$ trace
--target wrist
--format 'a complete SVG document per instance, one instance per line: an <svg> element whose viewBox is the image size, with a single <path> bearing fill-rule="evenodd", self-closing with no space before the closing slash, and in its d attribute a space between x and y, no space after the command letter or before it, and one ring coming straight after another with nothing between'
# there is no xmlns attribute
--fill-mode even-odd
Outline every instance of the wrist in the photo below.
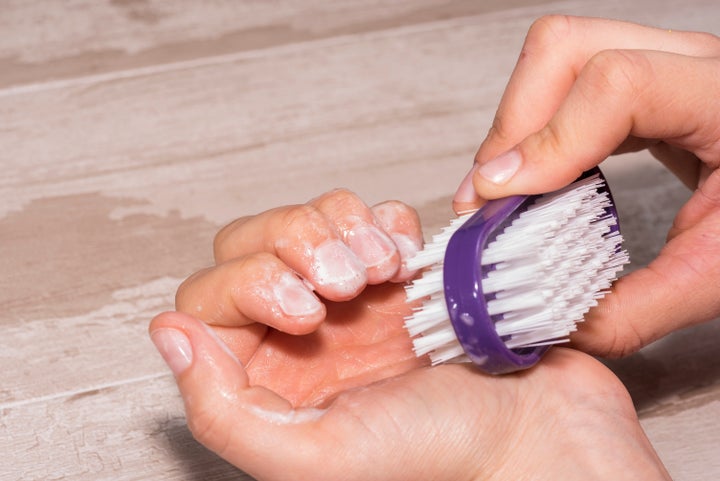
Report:
<svg viewBox="0 0 720 481"><path fill-rule="evenodd" d="M513 418L508 420L509 432L513 433L495 452L495 456L474 479L485 481L515 480L552 481L636 480L658 481L672 480L640 425L633 403L623 384L606 368L591 358L566 349L555 349L537 367L521 375L533 380L533 388L525 391L516 401Z"/></svg>

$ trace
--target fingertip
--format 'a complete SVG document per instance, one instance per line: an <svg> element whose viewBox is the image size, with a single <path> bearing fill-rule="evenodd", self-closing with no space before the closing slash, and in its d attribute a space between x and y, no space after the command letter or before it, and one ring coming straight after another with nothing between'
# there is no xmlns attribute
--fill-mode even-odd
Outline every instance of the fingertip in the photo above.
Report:
<svg viewBox="0 0 720 481"><path fill-rule="evenodd" d="M400 254L391 237L376 226L369 223L360 223L346 232L345 239L348 246L363 264L366 272L366 282L373 285L385 282L395 275L400 265Z"/></svg>
<svg viewBox="0 0 720 481"><path fill-rule="evenodd" d="M156 327L150 334L151 339L156 348L176 378L180 376L192 365L193 359L193 351L190 340L183 330L167 327Z"/></svg>
<svg viewBox="0 0 720 481"><path fill-rule="evenodd" d="M413 278L417 272L417 270L410 270L407 266L407 260L413 257L422 249L423 245L422 240L415 237L397 233L390 236L397 247L400 257L400 266L395 275L389 280L392 282L404 282Z"/></svg>
<svg viewBox="0 0 720 481"><path fill-rule="evenodd" d="M470 213L475 211L482 207L486 201L479 199L475 202L461 202L453 201L452 206L453 212L458 216Z"/></svg>
<svg viewBox="0 0 720 481"><path fill-rule="evenodd" d="M532 195L550 192L566 186L578 178L586 168L579 164L576 158L568 159L567 155L547 145L546 141L542 140L542 135L538 133L530 136L517 146L512 149L482 163L478 167L473 178L474 187L481 197L487 199L495 199L515 195Z"/></svg>
<svg viewBox="0 0 720 481"><path fill-rule="evenodd" d="M486 202L481 198L477 191L475 178L478 167L477 161L464 178L457 189L452 201L452 208L456 215L460 215L477 210Z"/></svg>
<svg viewBox="0 0 720 481"><path fill-rule="evenodd" d="M246 370L208 325L188 315L177 312L166 312L158 315L151 321L150 336L175 374L177 384L184 402L188 427L195 438L208 448L245 471L256 474L258 478L272 468L265 460L279 455L289 463L295 455L299 442L313 442L312 431L326 411L320 409L306 408L294 408L288 400L261 386L251 386Z"/></svg>
<svg viewBox="0 0 720 481"><path fill-rule="evenodd" d="M479 201L479 197L474 186L474 178L479 166L478 162L476 160L459 185L455 193L453 200L453 207L456 213L459 212L458 207L461 209L466 208L463 206L473 205Z"/></svg>
<svg viewBox="0 0 720 481"><path fill-rule="evenodd" d="M237 367L240 363L235 355L228 347L207 324L185 313L174 311L168 311L157 315L150 321L149 332L151 339L175 376L179 378L194 367L200 353L202 359L213 359L215 364L220 360L231 363Z"/></svg>
<svg viewBox="0 0 720 481"><path fill-rule="evenodd" d="M288 334L297 336L310 334L316 331L322 324L325 318L325 310L324 308L322 316L314 317L301 317L284 319L282 323L272 327L274 327L278 330Z"/></svg>
<svg viewBox="0 0 720 481"><path fill-rule="evenodd" d="M413 277L416 271L409 271L406 264L407 260L416 255L418 251L422 249L424 241L421 223L416 210L403 202L391 200L373 206L372 210L378 221L393 243L398 254L394 261L395 272L386 279L392 282L404 282Z"/></svg>
<svg viewBox="0 0 720 481"><path fill-rule="evenodd" d="M329 239L313 249L312 262L308 278L319 294L329 300L338 302L351 299L358 295L367 284L368 279L365 266L362 262L350 249L347 245L338 239Z"/></svg>

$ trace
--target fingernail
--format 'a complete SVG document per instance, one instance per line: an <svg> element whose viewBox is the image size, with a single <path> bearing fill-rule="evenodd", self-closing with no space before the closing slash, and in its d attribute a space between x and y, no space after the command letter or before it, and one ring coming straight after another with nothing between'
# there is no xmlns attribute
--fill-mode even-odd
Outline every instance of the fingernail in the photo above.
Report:
<svg viewBox="0 0 720 481"><path fill-rule="evenodd" d="M520 153L517 149L512 149L478 166L477 173L490 182L497 184L505 184L512 178L519 169L522 163L522 159Z"/></svg>
<svg viewBox="0 0 720 481"><path fill-rule="evenodd" d="M331 287L339 294L346 295L356 294L365 284L367 280L365 267L354 253L342 242L338 240L331 240L323 243L315 249L312 269L315 282L318 286Z"/></svg>
<svg viewBox="0 0 720 481"><path fill-rule="evenodd" d="M289 273L284 273L274 287L274 294L279 304L280 308L286 315L299 317L311 315L316 313L322 309L322 304L316 296L310 292L304 283L297 277Z"/></svg>
<svg viewBox="0 0 720 481"><path fill-rule="evenodd" d="M408 277L415 271L410 271L407 267L406 260L412 257L422 248L422 244L417 241L416 239L404 234L399 234L392 234L392 238L397 247L401 257L401 268L397 275L402 278Z"/></svg>
<svg viewBox="0 0 720 481"><path fill-rule="evenodd" d="M422 242L414 238L404 234L396 234L392 234L392 238L397 248L400 253L402 261L414 256L422 247Z"/></svg>
<svg viewBox="0 0 720 481"><path fill-rule="evenodd" d="M179 330L167 328L161 328L156 330L151 334L151 338L154 344L173 373L177 377L191 365L193 356L191 344L187 336Z"/></svg>
<svg viewBox="0 0 720 481"><path fill-rule="evenodd" d="M357 255L367 268L377 267L387 262L397 251L395 244L388 236L375 227L367 224L360 224L352 228L347 235L347 242L352 251Z"/></svg>
<svg viewBox="0 0 720 481"><path fill-rule="evenodd" d="M456 203L466 204L475 202L477 199L477 194L473 185L472 180L478 167L478 163L474 163L472 167L461 182L455 194L453 201Z"/></svg>

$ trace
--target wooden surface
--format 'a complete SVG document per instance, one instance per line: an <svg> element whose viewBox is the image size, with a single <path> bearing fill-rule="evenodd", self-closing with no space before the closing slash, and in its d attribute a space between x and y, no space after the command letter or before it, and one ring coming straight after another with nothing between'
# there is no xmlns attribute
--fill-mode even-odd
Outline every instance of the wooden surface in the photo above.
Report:
<svg viewBox="0 0 720 481"><path fill-rule="evenodd" d="M184 277L211 261L211 238L219 227L236 217L286 203L300 202L337 186L351 187L370 203L396 197L417 206L430 233L450 216L449 199L487 128L530 23L545 12L617 17L665 27L720 32L720 4L715 0L570 1L526 0L458 1L253 1L67 0L0 0L0 449L0 480L226 480L247 478L195 442L185 427L181 403L171 376L148 340L145 327L154 313L171 308L175 288ZM676 480L720 480L720 355L720 324L716 321L669 337L634 356L610 364L627 384L652 442ZM660 247L675 210L689 193L644 154L609 160L606 170L614 188L635 266L647 261Z"/></svg>

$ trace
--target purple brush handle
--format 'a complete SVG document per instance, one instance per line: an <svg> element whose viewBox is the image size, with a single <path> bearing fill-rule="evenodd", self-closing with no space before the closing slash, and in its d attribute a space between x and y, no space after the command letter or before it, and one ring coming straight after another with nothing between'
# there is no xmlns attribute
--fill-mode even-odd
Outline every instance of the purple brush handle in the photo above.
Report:
<svg viewBox="0 0 720 481"><path fill-rule="evenodd" d="M486 297L482 290L481 280L492 267L481 268L481 258L483 250L496 233L502 232L515 218L513 214L523 212L536 196L512 196L506 198L489 201L451 236L446 250L443 271L445 298L451 322L458 340L473 363L483 370L491 374L502 374L528 368L536 364L547 350L547 346L531 348L508 349L495 330L495 320L488 314ZM606 182L603 190L607 192L611 200L611 206L606 210L617 219L617 213ZM583 174L582 178L596 174L605 179L599 169L595 168ZM612 230L619 230L617 223Z"/></svg>

